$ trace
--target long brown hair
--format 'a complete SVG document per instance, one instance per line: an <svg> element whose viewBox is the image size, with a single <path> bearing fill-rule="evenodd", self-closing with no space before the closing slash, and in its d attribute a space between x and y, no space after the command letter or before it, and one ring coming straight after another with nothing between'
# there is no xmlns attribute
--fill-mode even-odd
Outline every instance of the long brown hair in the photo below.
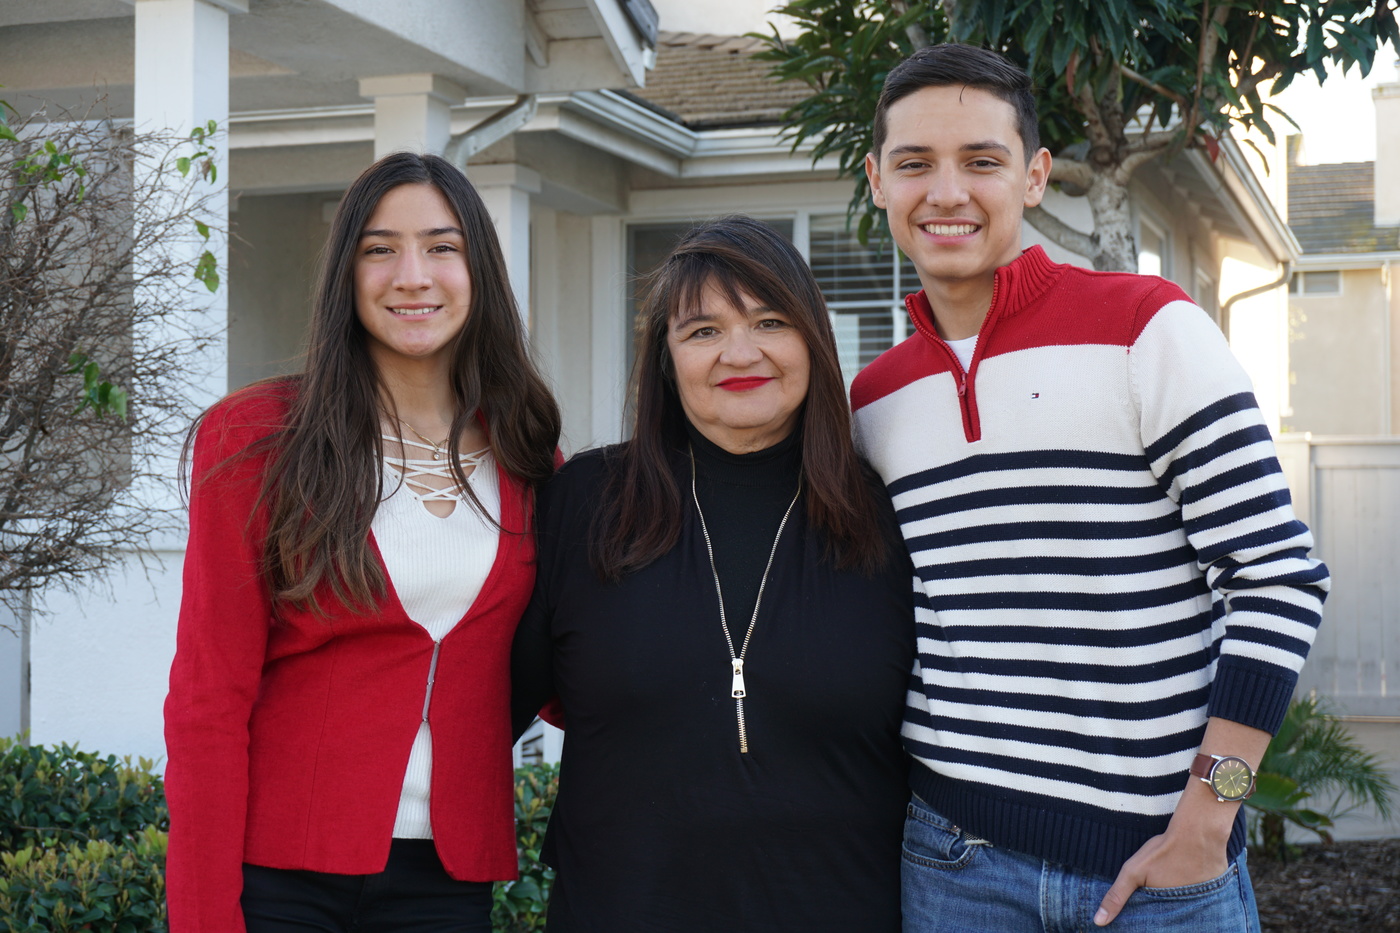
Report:
<svg viewBox="0 0 1400 933"><path fill-rule="evenodd" d="M451 387L456 404L449 439L450 465L457 482L471 495L459 458L459 438L472 418L482 417L496 461L514 478L534 490L552 474L560 426L559 409L530 357L495 228L479 195L460 171L438 156L400 152L383 157L357 178L342 198L321 257L304 372L297 377L285 428L268 440L273 449L259 500L266 506L268 522L261 570L275 600L324 613L315 592L325 582L344 606L367 607L387 590L383 569L369 546L368 532L381 495L384 468L380 426L381 386L356 309L354 271L361 233L385 193L403 184L430 184L446 198L464 233L472 287L468 318L452 345Z"/></svg>
<svg viewBox="0 0 1400 933"><path fill-rule="evenodd" d="M853 448L849 414L835 340L822 295L805 261L789 242L766 225L747 216L731 215L698 225L684 236L661 267L650 277L638 327L638 350L634 370L635 424L632 438L608 452L615 464L594 520L591 560L600 578L613 581L654 561L676 545L684 512L683 501L671 461L687 443L685 420L666 337L670 323L683 313L698 306L705 289L713 284L738 308L742 291L789 318L806 343L810 360L809 388L797 430L802 432L802 478L806 513L812 526L824 534L829 553L838 567L873 572L883 564L888 550L869 473Z"/></svg>

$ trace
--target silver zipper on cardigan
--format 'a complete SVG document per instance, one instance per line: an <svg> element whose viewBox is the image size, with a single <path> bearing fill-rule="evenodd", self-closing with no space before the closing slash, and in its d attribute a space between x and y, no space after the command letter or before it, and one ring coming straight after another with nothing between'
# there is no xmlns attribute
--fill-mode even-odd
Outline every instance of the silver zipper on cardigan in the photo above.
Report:
<svg viewBox="0 0 1400 933"><path fill-rule="evenodd" d="M764 590L782 533L801 492L801 481L799 476L798 488L779 525L760 584L756 598L751 619L740 647L736 653L727 620L721 586L710 536L698 496L694 453L691 445L690 454L692 469L692 496L700 523L714 580L719 606L720 620L731 658L731 696L736 702L736 713L740 753L748 754L748 743L744 709L744 699L747 695L743 672L745 654L757 620Z"/></svg>
<svg viewBox="0 0 1400 933"><path fill-rule="evenodd" d="M425 696L421 718L424 723L428 722L429 711L435 682L435 674L441 646L441 640L435 640L427 680Z"/></svg>

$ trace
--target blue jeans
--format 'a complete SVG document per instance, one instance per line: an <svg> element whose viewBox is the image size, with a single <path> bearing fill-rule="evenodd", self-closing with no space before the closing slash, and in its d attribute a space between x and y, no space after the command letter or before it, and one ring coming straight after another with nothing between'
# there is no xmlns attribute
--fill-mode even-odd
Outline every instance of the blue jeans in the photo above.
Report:
<svg viewBox="0 0 1400 933"><path fill-rule="evenodd" d="M1112 881L991 844L966 834L915 796L911 801L905 826L902 872L903 930L907 933L1032 933L1064 933L1099 930L1091 921ZM1257 933L1260 927L1243 851L1222 876L1200 883L1176 888L1141 888L1133 893L1120 915L1105 929L1109 933Z"/></svg>

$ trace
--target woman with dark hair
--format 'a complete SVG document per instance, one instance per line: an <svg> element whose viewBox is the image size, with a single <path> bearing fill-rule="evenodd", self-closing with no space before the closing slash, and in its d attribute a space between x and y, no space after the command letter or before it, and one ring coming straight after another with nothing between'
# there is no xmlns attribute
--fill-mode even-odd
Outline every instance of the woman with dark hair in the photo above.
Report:
<svg viewBox="0 0 1400 933"><path fill-rule="evenodd" d="M172 933L259 931L490 931L491 881L515 876L508 677L509 643L534 581L531 499L554 469L559 410L530 361L495 231L480 198L461 173L439 157L397 153L375 163L351 185L339 206L322 259L304 373L243 388L212 407L192 429L193 463L183 598L166 717L171 828L167 873Z"/></svg>
<svg viewBox="0 0 1400 933"><path fill-rule="evenodd" d="M545 487L539 499L539 562L535 594L517 633L512 662L516 731L520 732L543 702L557 695L567 722L560 791L552 814L544 859L557 869L547 921L551 933L893 932L899 929L900 837L908 790L898 728L914 650L909 567L888 498L854 451L835 343L821 294L800 254L763 223L736 215L701 225L688 234L654 276L642 315L635 380L636 422L629 442L574 457Z"/></svg>

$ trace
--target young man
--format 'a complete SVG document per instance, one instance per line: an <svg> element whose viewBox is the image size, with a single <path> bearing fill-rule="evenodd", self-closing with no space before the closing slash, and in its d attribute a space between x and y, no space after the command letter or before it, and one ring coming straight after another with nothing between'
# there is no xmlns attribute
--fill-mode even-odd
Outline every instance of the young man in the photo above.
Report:
<svg viewBox="0 0 1400 933"><path fill-rule="evenodd" d="M1317 625L1329 580L1325 567L1307 556L1312 537L1298 521L1250 386L1217 327L1177 286L1156 277L1096 272L1052 263L1038 247L1021 252L1022 212L1041 202L1052 160L1040 146L1028 77L993 52L947 44L922 50L890 72L879 104L867 174L895 241L917 268L924 290L905 301L918 332L861 372L851 389L858 441L889 487L914 564L918 658L903 729L914 762L904 864L905 930L1080 930L1088 921L1122 930L1246 930L1255 912L1244 861L1243 799L1272 732L1279 726Z"/></svg>

